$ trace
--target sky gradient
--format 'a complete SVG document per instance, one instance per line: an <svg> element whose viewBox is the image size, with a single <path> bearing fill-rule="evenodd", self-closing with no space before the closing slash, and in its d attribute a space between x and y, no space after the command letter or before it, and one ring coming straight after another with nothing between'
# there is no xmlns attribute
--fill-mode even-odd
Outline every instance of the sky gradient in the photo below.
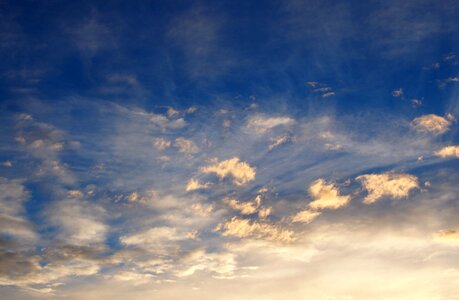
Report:
<svg viewBox="0 0 459 300"><path fill-rule="evenodd" d="M0 299L63 299L78 300L115 299L210 299L427 300L459 300L459 3L455 1L326 1L0 1Z"/></svg>

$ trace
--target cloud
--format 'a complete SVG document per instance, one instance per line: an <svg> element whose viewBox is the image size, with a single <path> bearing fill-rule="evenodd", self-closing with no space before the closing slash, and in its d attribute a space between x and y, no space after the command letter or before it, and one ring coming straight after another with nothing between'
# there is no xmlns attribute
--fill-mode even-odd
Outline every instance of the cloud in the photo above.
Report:
<svg viewBox="0 0 459 300"><path fill-rule="evenodd" d="M167 242L183 240L193 238L189 233L181 233L177 232L177 229L170 227L155 227L135 234L127 235L120 237L120 242L126 245L133 245L146 247L150 247L158 245Z"/></svg>
<svg viewBox="0 0 459 300"><path fill-rule="evenodd" d="M197 180L193 178L189 180L186 187L186 191L189 192L201 189L205 189L209 188L210 184L211 183L201 183Z"/></svg>
<svg viewBox="0 0 459 300"><path fill-rule="evenodd" d="M193 141L186 139L182 137L177 137L179 138L176 138L174 146L178 149L179 152L190 154L195 153L199 151L199 148L195 145Z"/></svg>
<svg viewBox="0 0 459 300"><path fill-rule="evenodd" d="M267 131L279 126L288 126L292 125L296 122L293 118L284 116L280 117L270 117L262 115L254 115L256 116L252 116L248 119L247 124L246 123L247 128L252 129L259 133L264 133Z"/></svg>
<svg viewBox="0 0 459 300"><path fill-rule="evenodd" d="M104 243L109 227L102 221L107 218L105 209L95 203L91 203L77 198L71 198L55 202L53 206L48 210L47 215L52 225L56 226L59 230L58 237L70 244L77 245L86 245Z"/></svg>
<svg viewBox="0 0 459 300"><path fill-rule="evenodd" d="M246 202L240 202L235 199L225 199L224 202L234 210L238 211L242 214L244 215L253 214L257 211L261 204L261 197L259 194L255 199L254 201Z"/></svg>
<svg viewBox="0 0 459 300"><path fill-rule="evenodd" d="M277 226L267 223L262 223L248 219L242 219L237 217L233 217L233 218L225 222L221 223L216 227L216 231L221 232L222 236L230 236L242 238L246 238L263 239L272 241L289 242L294 240L294 235L293 231L283 229Z"/></svg>
<svg viewBox="0 0 459 300"><path fill-rule="evenodd" d="M307 209L299 212L294 216L292 218L292 222L295 223L307 223L307 224L311 222L317 217L322 214L321 213L321 212L316 211Z"/></svg>
<svg viewBox="0 0 459 300"><path fill-rule="evenodd" d="M13 166L13 162L9 160L5 160L7 161L3 161L0 165L4 167L11 167Z"/></svg>
<svg viewBox="0 0 459 300"><path fill-rule="evenodd" d="M310 208L317 210L318 209L336 209L347 205L351 199L351 196L344 196L340 195L339 189L332 183L327 183L322 179L318 179L312 183L312 184L309 188L309 192L314 200L309 204Z"/></svg>
<svg viewBox="0 0 459 300"><path fill-rule="evenodd" d="M271 139L272 143L268 146L268 150L271 151L275 148L287 143L291 142L293 140L291 136L289 135L281 135Z"/></svg>
<svg viewBox="0 0 459 300"><path fill-rule="evenodd" d="M214 206L212 205L204 205L200 203L196 203L191 206L191 207L197 214L201 216L206 217L214 210Z"/></svg>
<svg viewBox="0 0 459 300"><path fill-rule="evenodd" d="M205 271L215 273L217 278L231 278L233 274L237 269L236 258L234 254L226 252L224 253L210 253L205 251L201 249L197 249L192 251L182 258L181 263L187 266L182 270L176 273L178 277L185 277L193 275L197 271Z"/></svg>
<svg viewBox="0 0 459 300"><path fill-rule="evenodd" d="M402 88L399 88L399 89L392 91L392 96L395 97L403 98L404 93Z"/></svg>
<svg viewBox="0 0 459 300"><path fill-rule="evenodd" d="M156 200L160 197L157 191L152 189L150 189L141 193L135 192L130 193L127 197L127 201L133 203L139 203L145 205L150 205Z"/></svg>
<svg viewBox="0 0 459 300"><path fill-rule="evenodd" d="M449 229L444 229L446 230L441 230L435 233L434 237L436 241L451 243L458 243L459 241L459 232L455 230Z"/></svg>
<svg viewBox="0 0 459 300"><path fill-rule="evenodd" d="M420 117L415 118L411 123L414 129L421 132L425 132L435 134L435 135L442 134L449 130L449 126L451 125L451 121L443 117L433 114L427 114L429 115L424 115Z"/></svg>
<svg viewBox="0 0 459 300"><path fill-rule="evenodd" d="M360 181L368 193L363 202L367 204L374 203L384 196L392 197L398 199L407 197L412 189L419 188L418 177L408 174L386 173L382 174L369 174L358 176L356 179Z"/></svg>
<svg viewBox="0 0 459 300"><path fill-rule="evenodd" d="M24 205L29 197L29 192L24 187L20 181L16 180L9 180L0 176L0 235L5 235L11 238L27 241L32 241L37 240L38 236L34 229L33 225L26 219L25 214L26 213Z"/></svg>
<svg viewBox="0 0 459 300"><path fill-rule="evenodd" d="M171 141L169 141L163 138L155 138L152 143L155 148L161 151L166 149L170 147L171 145Z"/></svg>
<svg viewBox="0 0 459 300"><path fill-rule="evenodd" d="M266 219L272 212L272 207L261 207L262 197L261 195L257 195L253 201L241 202L235 199L226 198L223 202L234 210L238 212L243 215L249 215L257 213L259 218Z"/></svg>
<svg viewBox="0 0 459 300"><path fill-rule="evenodd" d="M323 99L324 98L327 98L333 96L337 95L336 94L335 92L329 92L322 94Z"/></svg>
<svg viewBox="0 0 459 300"><path fill-rule="evenodd" d="M442 158L459 158L459 146L457 145L455 146L447 146L435 152L435 155Z"/></svg>
<svg viewBox="0 0 459 300"><path fill-rule="evenodd" d="M147 273L146 274L137 272L127 271L120 271L116 273L111 277L115 280L122 282L128 282L133 285L136 286L150 283L155 279L155 275Z"/></svg>
<svg viewBox="0 0 459 300"><path fill-rule="evenodd" d="M246 184L255 179L256 172L255 168L251 167L248 163L239 161L241 160L237 157L233 157L233 158L216 163L216 164L201 168L201 173L215 173L221 180L227 177L232 177L235 185L241 186Z"/></svg>

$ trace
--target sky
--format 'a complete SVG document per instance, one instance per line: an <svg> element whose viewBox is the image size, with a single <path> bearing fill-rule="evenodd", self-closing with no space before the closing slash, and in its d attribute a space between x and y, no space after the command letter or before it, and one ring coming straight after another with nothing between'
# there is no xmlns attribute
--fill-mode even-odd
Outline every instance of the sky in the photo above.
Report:
<svg viewBox="0 0 459 300"><path fill-rule="evenodd" d="M244 1L5 1L0 1L0 299L65 299L76 300L117 299L210 299L425 300L459 300L459 3L453 0L361 1L322 0Z"/></svg>

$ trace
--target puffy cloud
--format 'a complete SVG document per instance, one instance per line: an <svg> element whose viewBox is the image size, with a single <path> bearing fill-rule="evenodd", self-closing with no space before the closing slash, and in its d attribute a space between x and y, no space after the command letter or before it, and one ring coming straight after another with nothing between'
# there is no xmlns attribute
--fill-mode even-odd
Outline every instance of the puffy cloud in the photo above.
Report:
<svg viewBox="0 0 459 300"><path fill-rule="evenodd" d="M294 217L293 215L292 222L295 223L307 223L307 224L311 222L322 213L317 211L307 209L297 213Z"/></svg>
<svg viewBox="0 0 459 300"><path fill-rule="evenodd" d="M454 145L456 146L447 146L435 152L435 155L439 157L446 158L459 158L459 145Z"/></svg>
<svg viewBox="0 0 459 300"><path fill-rule="evenodd" d="M195 145L193 141L186 139L182 137L177 137L179 138L176 138L174 146L177 148L179 152L186 153L195 153L199 151L199 148Z"/></svg>
<svg viewBox="0 0 459 300"><path fill-rule="evenodd" d="M197 180L193 178L189 180L186 187L186 191L188 192L197 190L201 189L205 189L209 188L210 184L211 183L201 183Z"/></svg>
<svg viewBox="0 0 459 300"><path fill-rule="evenodd" d="M287 126L292 125L296 122L293 118L282 116L284 117L271 117L260 115L256 115L251 117L250 117L247 122L247 127L256 131L260 133L263 133L275 127L280 126Z"/></svg>
<svg viewBox="0 0 459 300"><path fill-rule="evenodd" d="M78 245L96 244L104 242L109 227L103 223L106 213L104 209L96 204L88 202L75 198L68 199L56 202L47 214L51 223L59 229L58 236L69 244Z"/></svg>
<svg viewBox="0 0 459 300"><path fill-rule="evenodd" d="M258 215L261 219L265 219L266 218L270 215L272 211L272 207L269 207L265 208L261 208L258 213Z"/></svg>
<svg viewBox="0 0 459 300"><path fill-rule="evenodd" d="M277 226L267 223L262 223L248 219L242 219L237 217L233 217L233 218L225 222L221 223L216 227L216 231L220 231L223 236L232 236L242 238L247 238L264 239L273 241L290 242L294 240L294 235L293 231L283 229Z"/></svg>
<svg viewBox="0 0 459 300"><path fill-rule="evenodd" d="M246 215L256 213L261 204L261 197L259 194L255 199L254 201L246 202L240 202L234 199L226 199L224 202L230 206L233 209L240 212L241 214Z"/></svg>
<svg viewBox="0 0 459 300"><path fill-rule="evenodd" d="M352 198L349 196L344 196L340 195L339 190L333 183L327 183L322 179L317 179L309 188L309 192L313 198L313 201L308 205L313 209L336 209L343 206L347 205Z"/></svg>
<svg viewBox="0 0 459 300"><path fill-rule="evenodd" d="M23 240L35 240L37 237L32 225L26 219L24 215L25 214L24 203L28 199L29 194L20 181L14 180L10 180L0 177L0 234Z"/></svg>
<svg viewBox="0 0 459 300"><path fill-rule="evenodd" d="M253 201L246 202L242 202L238 201L235 199L225 199L224 202L234 210L238 211L240 214L244 215L248 215L258 213L258 215L261 219L265 219L266 218L270 215L272 211L272 207L261 207L261 204L262 200L261 195L257 195Z"/></svg>
<svg viewBox="0 0 459 300"><path fill-rule="evenodd" d="M171 146L171 142L163 138L155 138L153 141L153 146L157 149L161 151L166 149L170 147Z"/></svg>
<svg viewBox="0 0 459 300"><path fill-rule="evenodd" d="M422 132L426 132L438 135L444 133L449 130L449 126L451 125L451 121L443 117L433 114L427 114L429 115L424 115L420 117L415 118L411 123L415 130Z"/></svg>
<svg viewBox="0 0 459 300"><path fill-rule="evenodd" d="M201 168L201 172L206 173L215 173L221 180L229 176L233 178L233 183L239 186L242 186L255 179L256 172L255 168L251 167L248 163L240 161L237 157L230 158L232 159L222 161L210 166Z"/></svg>
<svg viewBox="0 0 459 300"><path fill-rule="evenodd" d="M369 204L373 203L377 201L384 196L389 196L395 198L400 198L407 197L412 189L419 188L419 184L418 179L416 176L408 174L386 173L381 174L369 174L358 176L356 179L362 182L363 187L368 191L368 195L364 198L364 203Z"/></svg>

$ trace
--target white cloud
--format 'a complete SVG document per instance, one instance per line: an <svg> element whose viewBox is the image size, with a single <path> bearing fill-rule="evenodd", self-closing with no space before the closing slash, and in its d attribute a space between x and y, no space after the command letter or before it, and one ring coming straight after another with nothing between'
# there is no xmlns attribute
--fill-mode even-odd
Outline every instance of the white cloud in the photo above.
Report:
<svg viewBox="0 0 459 300"><path fill-rule="evenodd" d="M263 133L269 130L278 126L288 126L292 125L296 122L293 118L284 116L280 117L270 117L262 115L257 115L250 117L247 122L247 127L251 129L254 129L256 132Z"/></svg>
<svg viewBox="0 0 459 300"><path fill-rule="evenodd" d="M209 188L210 184L211 183L201 183L197 180L193 178L189 180L186 187L186 191L188 192L197 190L201 189L205 189Z"/></svg>
<svg viewBox="0 0 459 300"><path fill-rule="evenodd" d="M447 146L435 152L435 155L439 157L446 158L459 158L459 146L457 145L455 146Z"/></svg>
<svg viewBox="0 0 459 300"><path fill-rule="evenodd" d="M313 209L335 209L339 208L348 204L351 199L351 196L344 196L340 195L339 189L332 183L327 183L322 179L317 179L309 188L309 192L313 198L313 201L308 205Z"/></svg>
<svg viewBox="0 0 459 300"><path fill-rule="evenodd" d="M421 132L426 132L438 135L438 134L442 134L449 130L449 126L451 125L451 121L443 117L433 114L427 114L429 115L424 115L420 117L415 118L411 123L414 129Z"/></svg>
<svg viewBox="0 0 459 300"><path fill-rule="evenodd" d="M334 92L328 92L321 95L323 96L321 97L326 98L336 95L336 93Z"/></svg>
<svg viewBox="0 0 459 300"><path fill-rule="evenodd" d="M419 184L418 179L416 176L408 174L386 173L381 174L369 174L358 176L356 179L362 182L363 187L368 191L368 195L364 198L364 203L369 204L373 203L379 200L382 196L387 196L400 199L401 198L407 197L412 189L419 188Z"/></svg>
<svg viewBox="0 0 459 300"><path fill-rule="evenodd" d="M183 257L181 262L186 266L182 271L177 272L177 276L182 277L191 276L197 271L205 271L215 273L217 278L231 278L233 274L237 269L236 258L234 254L226 252L227 253L210 253L205 251L201 249L197 249L189 253Z"/></svg>
<svg viewBox="0 0 459 300"><path fill-rule="evenodd" d="M25 217L25 211L24 204L29 197L29 192L24 187L20 181L16 180L9 180L0 176L0 233L17 239L33 241L37 239L37 233L33 230L33 226Z"/></svg>
<svg viewBox="0 0 459 300"><path fill-rule="evenodd" d="M96 204L73 198L55 202L54 204L48 212L48 216L51 223L59 229L58 237L70 244L79 245L84 245L95 244L104 242L108 231L108 226L103 221L105 218L106 213L103 208Z"/></svg>
<svg viewBox="0 0 459 300"><path fill-rule="evenodd" d="M135 234L127 235L120 237L121 244L130 245L135 245L147 247L151 246L160 245L167 242L183 240L192 238L192 234L191 236L190 233L179 233L176 228L170 227L156 227Z"/></svg>
<svg viewBox="0 0 459 300"><path fill-rule="evenodd" d="M255 168L251 167L248 163L240 161L238 157L234 157L230 159L218 162L213 165L206 167L201 168L201 172L206 173L214 173L221 179L228 177L233 177L233 183L239 186L242 186L255 179L256 172Z"/></svg>

